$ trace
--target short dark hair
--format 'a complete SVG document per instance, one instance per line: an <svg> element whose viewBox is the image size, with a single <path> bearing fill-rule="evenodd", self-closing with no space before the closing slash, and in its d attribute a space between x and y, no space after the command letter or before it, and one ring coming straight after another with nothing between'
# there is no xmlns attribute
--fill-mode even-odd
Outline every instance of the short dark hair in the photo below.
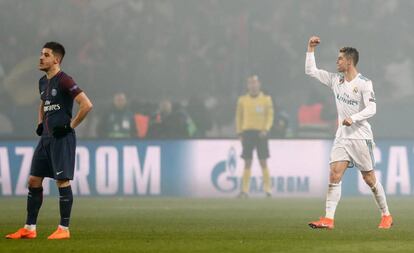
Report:
<svg viewBox="0 0 414 253"><path fill-rule="evenodd" d="M61 44L57 42L51 41L52 42L47 42L43 47L43 48L47 48L52 50L53 53L60 56L61 57L60 61L61 63L65 55L65 49L62 44Z"/></svg>
<svg viewBox="0 0 414 253"><path fill-rule="evenodd" d="M346 56L344 57L351 58L354 64L354 66L356 66L359 60L359 53L356 48L350 47L344 47L338 50Z"/></svg>

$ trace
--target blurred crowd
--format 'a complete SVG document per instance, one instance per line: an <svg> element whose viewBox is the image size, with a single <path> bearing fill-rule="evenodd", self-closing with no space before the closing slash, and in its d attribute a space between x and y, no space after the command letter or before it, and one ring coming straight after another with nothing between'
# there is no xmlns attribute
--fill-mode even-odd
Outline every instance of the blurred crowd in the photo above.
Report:
<svg viewBox="0 0 414 253"><path fill-rule="evenodd" d="M317 55L319 66L331 71L335 71L335 62L338 48L348 44L360 49L360 71L372 79L377 93L378 113L372 121L376 137L414 137L412 127L414 120L408 116L414 103L414 52L414 35L411 31L410 17L414 2L393 0L350 0L338 1L316 0L305 1L241 0L87 0L58 0L16 1L0 0L0 138L31 138L35 127L39 100L37 81L42 74L36 70L38 54L44 42L51 40L61 41L66 47L68 53L63 62L63 69L74 78L81 88L87 91L95 105L94 113L77 131L80 136L86 138L229 138L235 136L234 119L237 97L245 93L246 79L251 74L260 75L264 91L272 96L276 110L274 128L270 135L275 138L329 138L334 134L336 113L334 102L329 90L304 76L304 55L308 37L315 33L321 36L322 43Z"/></svg>

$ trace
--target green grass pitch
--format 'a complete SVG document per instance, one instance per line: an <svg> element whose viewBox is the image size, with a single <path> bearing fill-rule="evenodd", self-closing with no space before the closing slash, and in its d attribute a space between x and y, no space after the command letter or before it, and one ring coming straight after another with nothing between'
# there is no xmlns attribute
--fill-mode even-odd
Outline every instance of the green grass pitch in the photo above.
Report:
<svg viewBox="0 0 414 253"><path fill-rule="evenodd" d="M249 252L344 252L414 252L414 198L390 198L389 203L395 222L394 228L385 232L377 229L380 216L372 197L343 198L337 209L335 229L330 231L326 230L313 230L307 226L307 222L317 218L324 213L324 199L277 198L271 199L191 199L157 198L75 198L71 224L72 239L64 241L49 241L45 238L56 228L59 214L57 198L50 197L45 199L38 221L38 238L33 240L12 240L0 239L0 252L158 252L234 252L238 253ZM1 236L14 231L21 226L25 218L25 198L9 198L1 197L0 202L0 230Z"/></svg>

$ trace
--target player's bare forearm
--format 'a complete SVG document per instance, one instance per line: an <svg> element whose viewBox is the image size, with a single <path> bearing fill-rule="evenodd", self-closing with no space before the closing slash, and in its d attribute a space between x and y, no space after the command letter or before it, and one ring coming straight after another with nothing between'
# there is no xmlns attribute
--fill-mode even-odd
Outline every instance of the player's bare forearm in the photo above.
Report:
<svg viewBox="0 0 414 253"><path fill-rule="evenodd" d="M84 119L91 110L92 110L93 106L93 105L89 99L83 91L82 93L75 97L75 101L79 104L79 109L76 115L72 120L71 125L72 128L76 128Z"/></svg>
<svg viewBox="0 0 414 253"><path fill-rule="evenodd" d="M308 47L307 51L310 52L314 52L316 47L320 42L320 38L316 36L312 36L309 40L308 43Z"/></svg>
<svg viewBox="0 0 414 253"><path fill-rule="evenodd" d="M43 106L44 108L44 103L42 100L41 102L38 109L38 124L42 123L43 121L44 115L44 111Z"/></svg>

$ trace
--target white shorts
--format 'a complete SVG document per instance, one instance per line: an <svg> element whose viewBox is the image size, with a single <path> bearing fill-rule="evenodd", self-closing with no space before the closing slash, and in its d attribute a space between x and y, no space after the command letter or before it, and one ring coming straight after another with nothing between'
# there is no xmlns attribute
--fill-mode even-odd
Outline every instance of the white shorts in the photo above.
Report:
<svg viewBox="0 0 414 253"><path fill-rule="evenodd" d="M361 171L370 171L374 169L375 163L373 151L375 144L373 140L355 139L350 139L336 138L333 145L330 156L330 163L341 161L349 161L350 163L349 167L355 166Z"/></svg>

